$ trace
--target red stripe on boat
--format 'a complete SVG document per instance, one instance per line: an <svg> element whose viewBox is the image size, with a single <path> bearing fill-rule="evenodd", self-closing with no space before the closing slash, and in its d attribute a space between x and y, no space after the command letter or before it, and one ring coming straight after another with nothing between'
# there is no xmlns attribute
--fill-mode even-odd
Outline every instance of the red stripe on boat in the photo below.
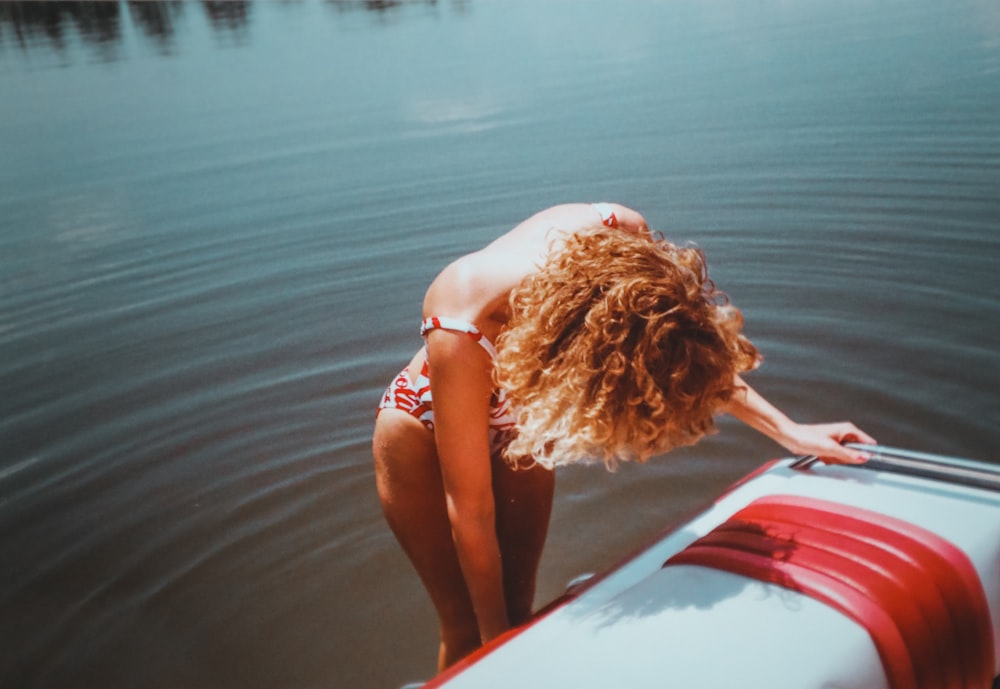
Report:
<svg viewBox="0 0 1000 689"><path fill-rule="evenodd" d="M721 525L668 560L665 565L688 564L716 568L799 591L844 613L869 630L892 689L928 688L967 689L990 686L994 662L992 632L985 593L973 565L962 551L941 537L918 526L879 513L827 501L789 496L771 496L752 502Z"/></svg>

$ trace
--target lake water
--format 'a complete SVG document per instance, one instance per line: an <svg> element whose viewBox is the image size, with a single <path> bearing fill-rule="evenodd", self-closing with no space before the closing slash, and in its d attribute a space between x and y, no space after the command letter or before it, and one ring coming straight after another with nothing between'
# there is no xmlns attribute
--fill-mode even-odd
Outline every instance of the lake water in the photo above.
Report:
<svg viewBox="0 0 1000 689"><path fill-rule="evenodd" d="M432 675L436 649L434 612L378 510L368 444L379 392L417 346L422 291L440 268L541 208L562 201L618 201L636 208L669 237L704 247L714 279L745 312L748 333L767 357L750 382L791 415L805 421L852 419L886 444L997 462L1000 396L1000 4L987 0L796 3L779 0L455 0L240 3L0 3L0 686L15 688L391 688ZM541 569L538 604L551 600L576 573L609 567L677 518L782 449L728 419L717 436L644 466L571 468L560 475L552 529Z"/></svg>

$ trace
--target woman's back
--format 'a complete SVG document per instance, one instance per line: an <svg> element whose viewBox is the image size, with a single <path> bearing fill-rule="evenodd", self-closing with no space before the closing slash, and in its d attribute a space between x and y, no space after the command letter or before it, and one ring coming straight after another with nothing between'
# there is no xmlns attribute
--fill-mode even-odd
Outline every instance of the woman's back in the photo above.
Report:
<svg viewBox="0 0 1000 689"><path fill-rule="evenodd" d="M475 324L494 342L509 316L508 295L524 278L540 269L552 252L566 236L591 228L613 224L626 231L647 232L644 219L636 212L616 204L578 204L559 205L536 213L482 249L459 258L444 269L431 284L426 294L423 309L424 318L439 316L456 317Z"/></svg>

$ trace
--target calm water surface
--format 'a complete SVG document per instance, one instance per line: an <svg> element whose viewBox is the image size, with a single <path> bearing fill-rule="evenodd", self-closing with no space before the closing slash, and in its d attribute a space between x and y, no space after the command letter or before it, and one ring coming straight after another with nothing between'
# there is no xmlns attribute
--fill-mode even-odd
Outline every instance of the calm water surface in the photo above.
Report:
<svg viewBox="0 0 1000 689"><path fill-rule="evenodd" d="M886 444L995 461L1000 417L1000 5L990 0L795 3L779 2L443 0L439 2L1 3L0 29L0 686L14 688L391 687L432 674L436 642L432 608L379 514L368 447L375 404L382 388L416 347L422 290L440 268L544 206L567 200L616 200L637 208L670 237L704 246L716 281L740 307L767 362L751 382L801 421L852 418ZM540 575L539 604L553 597L574 574L611 565L676 518L781 449L726 419L719 435L643 467L575 468L561 473L552 529Z"/></svg>

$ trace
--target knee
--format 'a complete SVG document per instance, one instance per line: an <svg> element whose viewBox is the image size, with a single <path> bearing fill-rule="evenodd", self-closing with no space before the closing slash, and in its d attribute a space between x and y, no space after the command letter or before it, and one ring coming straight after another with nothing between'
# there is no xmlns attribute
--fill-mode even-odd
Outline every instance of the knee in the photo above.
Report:
<svg viewBox="0 0 1000 689"><path fill-rule="evenodd" d="M440 629L441 645L440 664L442 669L456 662L478 648L481 644L481 639L476 619L471 620L453 621L447 624L442 619Z"/></svg>
<svg viewBox="0 0 1000 689"><path fill-rule="evenodd" d="M529 600L525 601L512 602L508 607L508 614L511 626L514 627L524 624L530 620L532 616L532 601Z"/></svg>
<svg viewBox="0 0 1000 689"><path fill-rule="evenodd" d="M535 589L533 580L531 581L522 581L515 585L508 585L506 594L508 615L509 620L512 626L517 626L531 620Z"/></svg>
<svg viewBox="0 0 1000 689"><path fill-rule="evenodd" d="M436 605L442 639L446 637L457 639L472 637L479 639L478 625L472 605L467 595L457 595L446 601L437 600Z"/></svg>

